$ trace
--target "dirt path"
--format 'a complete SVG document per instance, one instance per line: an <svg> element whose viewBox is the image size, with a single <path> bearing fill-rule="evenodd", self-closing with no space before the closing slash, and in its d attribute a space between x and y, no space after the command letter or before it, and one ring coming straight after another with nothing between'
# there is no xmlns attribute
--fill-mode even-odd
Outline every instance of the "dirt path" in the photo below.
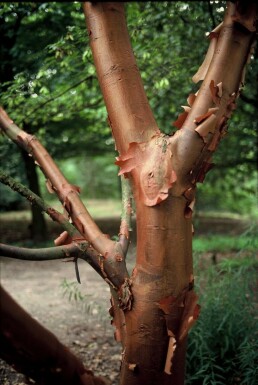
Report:
<svg viewBox="0 0 258 385"><path fill-rule="evenodd" d="M109 289L105 282L97 275L87 263L80 261L79 267L81 279L80 292L88 297L88 301L82 303L91 305L89 310L83 310L82 304L74 301L69 302L68 297L63 297L64 289L60 286L65 278L69 283L76 280L73 264L60 261L32 262L15 260L7 258L0 258L1 274L1 284L13 297L18 303L43 325L53 332L65 345L69 346L74 353L82 359L86 367L90 368L97 375L107 376L114 385L118 384L118 375L120 364L120 347L115 341L113 335L114 330L110 323L108 312L110 306L109 297ZM24 377L17 374L2 362L0 366L0 383L4 385L20 385L25 383Z"/></svg>
<svg viewBox="0 0 258 385"><path fill-rule="evenodd" d="M79 266L82 285L78 285L81 293L87 297L87 301L80 303L73 301L69 302L68 297L63 297L64 290L60 287L65 278L69 282L76 282L74 264L60 261L33 262L21 261L0 257L0 279L3 286L24 309L51 331L83 361L86 367L90 368L97 375L105 376L111 380L113 385L117 385L121 354L120 346L115 342L113 335L114 331L111 325L108 310L110 306L110 299L109 289L105 282L97 275L87 263L80 261ZM0 238L5 242L23 241L28 239L28 222L20 220L11 222L5 221L5 226L0 226ZM206 233L210 227L216 233L220 233L222 224L223 230L228 234L240 234L247 225L245 221L231 221L223 225L222 221L214 220L212 224L199 219L196 223L199 233ZM0 359L0 384L7 385L23 385L27 382L23 376L18 374L2 361ZM113 221L105 219L100 225L103 231L110 234L116 234L119 227L119 220ZM136 250L131 245L128 259L129 271L133 266L133 256ZM60 232L60 228L52 223L51 232L53 240ZM84 311L82 304L90 306Z"/></svg>

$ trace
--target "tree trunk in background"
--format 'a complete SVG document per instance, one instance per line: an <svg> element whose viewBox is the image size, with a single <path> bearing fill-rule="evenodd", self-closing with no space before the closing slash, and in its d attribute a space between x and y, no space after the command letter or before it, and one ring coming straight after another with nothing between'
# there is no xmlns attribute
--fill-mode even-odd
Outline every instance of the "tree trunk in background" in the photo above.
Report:
<svg viewBox="0 0 258 385"><path fill-rule="evenodd" d="M46 240L47 236L47 228L45 219L44 215L39 207L35 205L31 205L31 212L32 216L30 226L31 239L35 241L42 241ZM25 164L26 174L28 182L28 187L36 194L41 197L39 182L35 161L24 151L22 151L22 157Z"/></svg>
<svg viewBox="0 0 258 385"><path fill-rule="evenodd" d="M93 373L85 368L81 361L49 331L39 323L17 304L15 300L0 285L0 306L1 310L0 329L0 357L13 366L16 370L21 372L35 381L39 384L56 385L104 385L104 382L98 377L93 376Z"/></svg>

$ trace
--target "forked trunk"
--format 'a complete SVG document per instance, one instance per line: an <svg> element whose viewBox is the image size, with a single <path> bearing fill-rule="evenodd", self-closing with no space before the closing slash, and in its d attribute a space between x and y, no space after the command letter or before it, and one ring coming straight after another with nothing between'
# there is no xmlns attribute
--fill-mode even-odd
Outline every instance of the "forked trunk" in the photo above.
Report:
<svg viewBox="0 0 258 385"><path fill-rule="evenodd" d="M252 54L256 19L257 2L249 1L228 2L223 22L209 34L210 46L203 64L193 78L194 82L203 81L198 93L189 95L184 111L174 124L179 130L171 135L165 135L158 128L148 102L132 50L126 24L123 3L83 3L96 70L108 113L108 118L119 154L116 164L120 166L120 173L127 195L123 202L123 212L118 242L108 239L97 226L78 195L79 189L68 182L49 154L36 137L29 135L18 127L4 110L0 107L0 127L6 135L33 156L46 177L50 191L55 192L70 218L65 230L56 241L58 246L69 244L65 250L45 251L49 259L60 252L76 262L82 255L111 287L112 307L110 311L116 331L115 338L122 343L123 350L120 385L183 385L185 374L185 357L188 331L198 317L200 308L197 302L198 298L194 291L194 280L192 262L192 212L195 200L196 182L203 182L206 173L212 168L211 158L227 128L227 122L236 106L236 100L244 83L245 66ZM125 177L130 181L136 205L137 227L137 248L136 263L130 278L126 267L125 258L128 247L130 200ZM17 332L15 325L8 331L11 314L6 296L7 309L2 334L8 337ZM41 339L44 354L42 358L45 371L45 358L52 354L57 360L53 347L54 339L48 341ZM41 204L46 212L61 223L65 224L66 220L63 215ZM74 363L70 375L76 372L80 383L84 369L72 358ZM2 245L2 251L8 256L17 249ZM12 340L6 337L3 343L14 348L12 341L20 339L20 334ZM26 372L29 368L25 361L20 366ZM39 249L36 254L46 259ZM23 191L32 200L38 199ZM28 349L32 354L35 349L34 345ZM27 328L33 323L27 318ZM65 354L64 363L71 358ZM43 336L49 334L39 329ZM70 230L71 224L76 232ZM9 178L9 185L13 184Z"/></svg>
<svg viewBox="0 0 258 385"><path fill-rule="evenodd" d="M244 71L254 37L255 4L240 2L234 4L229 2L223 23L210 34L210 47L206 59L193 79L196 82L204 80L198 95L190 94L187 100L189 105L174 124L179 130L172 136L162 134L157 126L146 97L140 75L132 50L126 24L123 3L84 3L84 9L91 47L99 81L107 109L109 122L119 154L116 164L120 166L120 174L131 180L136 206L137 228L137 249L136 264L130 280L133 297L133 307L124 311L125 323L123 330L123 352L120 385L183 385L185 374L185 359L187 335L190 328L199 315L198 299L193 289L194 285L192 259L192 212L195 200L196 182L203 182L206 173L211 167L211 156L225 132L227 121L235 107L235 101L239 94L239 88L243 85Z"/></svg>
<svg viewBox="0 0 258 385"><path fill-rule="evenodd" d="M192 226L190 216L185 214L189 201L176 190L174 196L168 194L168 190L177 178L170 163L172 145L170 137L161 134L149 106L131 47L124 16L123 3L99 3L95 4L85 3L85 13L87 18L89 34L97 72L109 115L109 121L120 155L116 162L122 168L120 173L131 179L136 203L137 221L137 252L136 263L131 279L134 302L132 310L125 312L126 333L122 363L120 385L129 385L184 384L184 368L186 345L186 334L182 328L183 320L186 315L186 302L192 313L196 305L195 294L189 295L193 288L192 261Z"/></svg>

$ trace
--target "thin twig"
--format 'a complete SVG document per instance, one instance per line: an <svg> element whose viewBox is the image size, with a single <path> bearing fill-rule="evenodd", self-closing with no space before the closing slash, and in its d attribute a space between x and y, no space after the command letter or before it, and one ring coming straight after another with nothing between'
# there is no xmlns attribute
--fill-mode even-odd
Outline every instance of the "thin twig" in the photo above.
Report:
<svg viewBox="0 0 258 385"><path fill-rule="evenodd" d="M27 114L26 114L24 118L26 118L30 116L35 112L42 108L43 107L47 104L59 98L71 90L77 87L83 83L87 80L91 80L95 77L92 75L86 77L74 84L69 87L68 88L57 95L50 98L44 102L40 104Z"/></svg>
<svg viewBox="0 0 258 385"><path fill-rule="evenodd" d="M89 263L100 276L104 279L106 279L99 265L99 255L95 251L89 244L90 243L84 241L82 242L73 242L67 245L46 248L42 248L32 249L14 246L0 243L0 253L1 257L7 257L21 260L34 261L40 261L55 260L72 258L71 262L76 262L78 258L79 258Z"/></svg>
<svg viewBox="0 0 258 385"><path fill-rule="evenodd" d="M32 155L34 159L39 165L41 170L46 177L49 190L57 195L70 217L72 222L84 239L90 243L98 256L98 262L105 280L110 284L121 291L121 302L124 307L130 306L130 289L128 284L129 274L127 270L120 243L112 240L103 234L89 213L79 196L79 188L70 184L63 175L50 155L35 136L29 134L19 128L10 118L3 108L0 107L0 127L3 131L12 141Z"/></svg>
<svg viewBox="0 0 258 385"><path fill-rule="evenodd" d="M45 201L32 191L21 183L17 181L10 176L5 173L0 169L0 182L11 188L14 191L18 192L22 196L26 198L31 204L36 205L41 208L44 212L50 216L52 220L57 222L61 224L64 229L68 232L71 237L73 237L77 231L74 227L65 217L65 216L46 203Z"/></svg>
<svg viewBox="0 0 258 385"><path fill-rule="evenodd" d="M207 1L208 5L208 8L209 12L212 22L212 29L214 29L215 28L217 24L215 20L214 13L213 15L213 10L210 0Z"/></svg>
<svg viewBox="0 0 258 385"><path fill-rule="evenodd" d="M68 245L59 246L53 247L32 249L14 246L0 243L0 253L2 257L8 257L21 260L34 261L38 261L55 260L67 258L78 258L81 251L76 244L72 243Z"/></svg>

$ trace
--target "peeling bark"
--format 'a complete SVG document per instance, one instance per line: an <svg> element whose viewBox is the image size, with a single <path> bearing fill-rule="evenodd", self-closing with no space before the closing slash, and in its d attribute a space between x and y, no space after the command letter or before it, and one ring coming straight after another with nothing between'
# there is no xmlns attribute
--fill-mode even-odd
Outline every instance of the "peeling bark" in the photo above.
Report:
<svg viewBox="0 0 258 385"><path fill-rule="evenodd" d="M136 263L130 278L126 269L125 258L129 242L130 218L130 192L125 199L118 243L108 239L95 224L79 197L79 188L68 183L50 156L36 138L19 129L2 109L0 109L0 126L6 135L32 155L46 176L48 191L56 193L66 210L74 226L79 232L78 244L87 241L87 245L80 256L89 249L90 260L104 280L110 285L112 298L110 311L117 341L121 342L123 348L120 385L183 385L186 348L188 332L199 316L200 308L194 289L192 254L192 240L193 232L192 217L195 201L196 183L203 183L206 173L213 167L212 154L227 131L227 122L236 107L236 101L243 86L246 65L253 49L257 5L253 2L228 2L223 22L210 33L210 46L203 63L194 78L195 82L203 81L199 91L187 97L188 106L182 106L184 110L174 124L179 130L171 136L160 133L149 105L130 43L126 23L123 3L83 3L84 11L98 78L106 105L109 122L119 154L116 161L120 168L120 173L131 185L136 206L137 228ZM56 252L65 250L71 252L74 246L66 243L76 242L76 238L65 232L56 239Z"/></svg>
<svg viewBox="0 0 258 385"><path fill-rule="evenodd" d="M211 155L226 132L227 121L235 107L235 100L238 95L242 76L254 37L251 26L255 16L254 10L242 12L238 4L228 3L224 21L209 34L210 46L203 64L193 78L195 82L203 81L201 88L196 94L190 94L187 100L189 106L182 106L184 110L174 124L179 130L172 136L163 135L156 126L146 100L129 40L122 3L85 3L84 9L94 60L101 89L105 100L110 124L119 154L115 163L120 166L120 174L131 180L136 207L137 227L137 247L136 264L131 277L133 300L132 310L124 312L126 330L122 363L120 385L162 385L167 384L180 385L184 384L184 363L188 331L198 317L200 309L193 288L192 253L192 238L193 228L191 220L195 199L196 182L203 183L206 174L212 167ZM165 298L169 299L166 311L160 304ZM136 110L138 119L133 118ZM244 28L238 28L240 22Z"/></svg>

